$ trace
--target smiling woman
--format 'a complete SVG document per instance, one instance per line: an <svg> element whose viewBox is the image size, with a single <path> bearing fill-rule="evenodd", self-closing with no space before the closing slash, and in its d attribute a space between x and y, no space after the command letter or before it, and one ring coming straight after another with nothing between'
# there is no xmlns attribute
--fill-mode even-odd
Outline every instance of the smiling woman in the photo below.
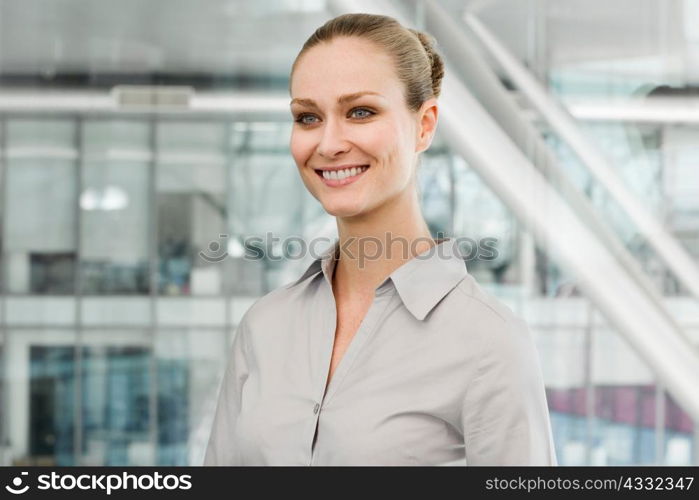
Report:
<svg viewBox="0 0 699 500"><path fill-rule="evenodd" d="M428 148L433 137L437 120L436 96L433 91L430 61L417 36L403 28L403 39L390 42L400 49L400 42L411 42L411 52L401 48L397 58L383 49L371 38L339 34L330 39L322 32L312 37L302 49L292 69L290 91L292 96L291 109L295 121L291 139L291 151L303 180L310 193L320 201L328 213L340 217L374 209L390 200L393 204L414 205L413 193L405 192L405 186L417 184L415 179L418 153ZM333 173L352 167L368 167L368 171L357 177L357 182L333 182ZM421 72L396 71L396 60L408 68L423 67ZM317 170L330 172L328 181L317 174ZM427 77L429 85L419 82Z"/></svg>
<svg viewBox="0 0 699 500"><path fill-rule="evenodd" d="M244 315L237 330L223 384L204 464L271 465L433 465L462 461L469 464L550 465L556 462L542 377L534 343L526 325L506 306L484 291L467 271L454 239L433 239L421 211L415 174L421 153L429 148L436 130L443 63L428 35L406 28L390 17L349 13L326 22L307 40L293 65L290 81L291 107L294 123L289 146L305 188L336 218L339 240L307 269L299 279L258 299ZM365 243L373 243L370 256Z"/></svg>

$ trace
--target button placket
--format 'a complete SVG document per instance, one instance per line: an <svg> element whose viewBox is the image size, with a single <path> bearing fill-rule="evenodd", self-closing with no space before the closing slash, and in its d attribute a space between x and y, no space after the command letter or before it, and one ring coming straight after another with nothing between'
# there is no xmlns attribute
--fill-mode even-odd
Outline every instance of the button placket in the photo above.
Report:
<svg viewBox="0 0 699 500"><path fill-rule="evenodd" d="M313 426L313 431L311 437L311 457L309 465L313 465L315 458L316 443L320 414L321 406L325 399L327 388L327 371L330 365L330 358L326 362L324 358L320 366L324 366L322 372L325 375L319 379L318 394L313 410L314 419ZM332 315L327 320L323 326L323 331L327 331L331 333L325 337L325 345L324 354L329 352L331 357L334 344L334 337L337 313L335 308L335 304L331 286L328 281L331 300L327 310L332 310Z"/></svg>
<svg viewBox="0 0 699 500"><path fill-rule="evenodd" d="M392 302L393 294L387 294L385 295L377 295L370 307L337 367L335 372L327 388L323 399L323 403L326 407L336 394L344 379L350 371L356 359L360 354L365 343L374 332L385 312Z"/></svg>
<svg viewBox="0 0 699 500"><path fill-rule="evenodd" d="M313 465L315 459L315 455L317 435L319 422L320 404L316 403L313 408L313 422L312 429L310 451L310 459L308 464L309 466Z"/></svg>
<svg viewBox="0 0 699 500"><path fill-rule="evenodd" d="M337 388L349 370L364 343L374 331L381 318L390 304L396 292L389 281L382 286L380 291L375 294L375 298L360 325L329 383L326 378L320 386L321 393L314 407L313 413L315 417L314 432L312 440L310 465L314 464L316 453L316 435L318 430L321 407L329 402L337 391ZM327 337L326 353L327 357L327 368L329 369L334 345L337 316L336 305L330 283L329 285L330 303L328 307L333 312L325 328L331 333Z"/></svg>

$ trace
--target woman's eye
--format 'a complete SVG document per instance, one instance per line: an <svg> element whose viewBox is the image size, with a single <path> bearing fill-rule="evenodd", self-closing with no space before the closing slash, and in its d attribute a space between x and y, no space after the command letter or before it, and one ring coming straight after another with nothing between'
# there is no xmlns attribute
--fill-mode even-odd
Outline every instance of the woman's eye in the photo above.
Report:
<svg viewBox="0 0 699 500"><path fill-rule="evenodd" d="M377 113L369 109L365 108L354 108L350 113L351 117L359 119L365 119L370 117ZM311 125L316 123L314 119L318 117L312 114L304 113L298 116L294 121L302 125Z"/></svg>
<svg viewBox="0 0 699 500"><path fill-rule="evenodd" d="M355 117L360 118L367 118L375 114L374 112L366 108L356 108L351 111L351 114L355 114L355 112L360 112L365 114L358 115L355 115Z"/></svg>
<svg viewBox="0 0 699 500"><path fill-rule="evenodd" d="M314 115L306 114L302 114L297 117L295 121L303 125L308 125L314 123L311 121L307 121L306 118L314 118Z"/></svg>

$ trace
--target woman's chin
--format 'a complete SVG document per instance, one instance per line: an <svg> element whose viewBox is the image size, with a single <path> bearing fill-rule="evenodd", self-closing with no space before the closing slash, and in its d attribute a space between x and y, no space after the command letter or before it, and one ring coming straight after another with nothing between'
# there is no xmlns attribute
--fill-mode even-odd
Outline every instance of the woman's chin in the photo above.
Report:
<svg viewBox="0 0 699 500"><path fill-rule="evenodd" d="M356 200L354 202L344 203L331 203L327 202L323 203L323 207L328 214L337 217L352 217L358 215L360 215L363 211L362 207L358 204L357 205Z"/></svg>

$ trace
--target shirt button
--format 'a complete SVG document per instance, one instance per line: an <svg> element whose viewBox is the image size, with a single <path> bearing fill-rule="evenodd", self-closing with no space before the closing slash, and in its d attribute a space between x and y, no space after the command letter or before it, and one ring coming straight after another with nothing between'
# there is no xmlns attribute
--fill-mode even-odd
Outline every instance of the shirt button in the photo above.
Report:
<svg viewBox="0 0 699 500"><path fill-rule="evenodd" d="M319 404L315 404L313 411L314 414L317 414L319 412L320 406Z"/></svg>

